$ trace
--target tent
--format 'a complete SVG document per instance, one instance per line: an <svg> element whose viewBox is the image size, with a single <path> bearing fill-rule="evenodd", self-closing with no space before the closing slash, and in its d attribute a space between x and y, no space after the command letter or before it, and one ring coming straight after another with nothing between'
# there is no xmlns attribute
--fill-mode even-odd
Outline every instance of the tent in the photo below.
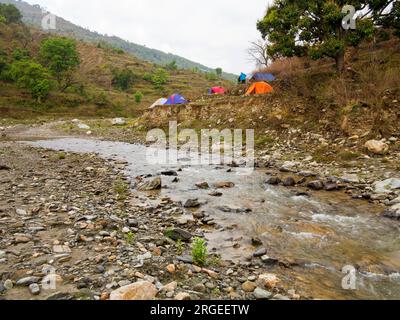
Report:
<svg viewBox="0 0 400 320"><path fill-rule="evenodd" d="M167 101L167 99L165 98L161 98L157 100L153 105L149 107L149 109L153 109L157 106L159 106L164 105Z"/></svg>
<svg viewBox="0 0 400 320"><path fill-rule="evenodd" d="M253 84L252 84L246 93L246 95L257 94L265 94L273 92L273 87L268 84L264 82L257 82Z"/></svg>
<svg viewBox="0 0 400 320"><path fill-rule="evenodd" d="M253 75L252 80L256 81L260 81L271 82L275 80L276 80L276 78L273 74L269 73L264 73L258 72Z"/></svg>
<svg viewBox="0 0 400 320"><path fill-rule="evenodd" d="M172 94L174 95L170 96L165 104L166 105L186 104L187 102L188 101L184 99L184 97L179 94Z"/></svg>
<svg viewBox="0 0 400 320"><path fill-rule="evenodd" d="M226 89L222 87L214 87L210 89L210 94L224 94L226 93Z"/></svg>

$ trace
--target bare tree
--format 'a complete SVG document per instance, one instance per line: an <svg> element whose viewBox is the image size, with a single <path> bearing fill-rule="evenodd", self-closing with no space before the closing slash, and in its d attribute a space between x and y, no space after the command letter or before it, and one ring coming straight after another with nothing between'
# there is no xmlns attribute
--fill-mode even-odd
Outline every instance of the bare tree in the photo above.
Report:
<svg viewBox="0 0 400 320"><path fill-rule="evenodd" d="M250 42L251 45L248 51L249 60L252 61L256 62L257 66L268 67L270 60L270 58L267 51L268 47L267 42L266 42L262 40L257 40L259 41Z"/></svg>

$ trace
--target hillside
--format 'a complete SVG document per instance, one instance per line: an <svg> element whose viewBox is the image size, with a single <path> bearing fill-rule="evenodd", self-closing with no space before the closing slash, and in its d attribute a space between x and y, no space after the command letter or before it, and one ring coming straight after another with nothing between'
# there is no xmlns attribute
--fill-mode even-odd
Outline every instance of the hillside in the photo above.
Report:
<svg viewBox="0 0 400 320"><path fill-rule="evenodd" d="M133 117L139 115L161 96L166 96L176 92L180 93L188 99L193 99L202 94L212 85L228 83L218 81L214 82L206 80L204 74L181 69L173 71L167 71L168 80L161 90L156 88L147 77L151 77L160 67L108 46L99 46L78 40L77 47L80 55L81 63L74 77L75 85L65 92L53 91L47 100L39 104L35 101L25 92L19 89L12 83L0 80L0 107L3 118L9 116L13 117L24 118L28 115L47 115L51 114L85 116L120 116ZM23 25L2 25L0 31L0 48L10 59L16 49L27 49L31 57L36 57L41 41L53 36L33 28L29 28ZM131 70L135 78L133 86L126 91L117 90L113 83L113 70ZM134 95L139 90L144 96L140 103L136 103Z"/></svg>
<svg viewBox="0 0 400 320"><path fill-rule="evenodd" d="M61 17L57 17L57 30L51 31L64 36L75 38L87 42L91 42L95 43L104 42L116 48L119 48L124 50L143 60L161 65L165 65L175 60L178 66L179 67L185 69L197 69L204 72L214 72L214 69L208 67L196 62L191 61L187 59L171 53L167 53L130 42L115 36L104 35L91 31L67 21ZM0 3L8 3L13 4L20 10L23 15L23 21L27 24L40 28L43 15L42 8L38 5L31 5L24 1L6 0L0 0ZM236 75L224 72L223 77L229 80L236 81L237 77Z"/></svg>

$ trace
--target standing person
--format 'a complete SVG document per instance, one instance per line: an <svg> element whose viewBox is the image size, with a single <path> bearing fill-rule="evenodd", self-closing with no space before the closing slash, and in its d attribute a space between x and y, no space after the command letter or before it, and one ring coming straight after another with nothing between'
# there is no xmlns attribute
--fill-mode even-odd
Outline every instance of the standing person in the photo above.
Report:
<svg viewBox="0 0 400 320"><path fill-rule="evenodd" d="M245 84L246 82L247 75L242 72L239 77L238 79L238 83L241 84Z"/></svg>

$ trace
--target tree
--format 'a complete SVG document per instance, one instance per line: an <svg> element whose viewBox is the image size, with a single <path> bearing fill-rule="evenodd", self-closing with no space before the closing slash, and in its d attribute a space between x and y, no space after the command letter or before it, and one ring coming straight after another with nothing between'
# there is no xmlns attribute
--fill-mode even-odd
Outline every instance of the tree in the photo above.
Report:
<svg viewBox="0 0 400 320"><path fill-rule="evenodd" d="M251 61L256 63L257 66L262 67L267 67L269 66L270 58L268 52L268 47L267 42L262 40L257 40L259 41L250 42L251 46L248 50L248 55Z"/></svg>
<svg viewBox="0 0 400 320"><path fill-rule="evenodd" d="M359 45L361 41L372 37L375 30L374 26L380 23L380 19L386 15L387 10L393 11L392 5L395 0L332 0L328 1L318 0L275 0L274 4L268 9L264 18L256 24L264 39L269 40L268 53L272 58L299 56L309 56L314 59L329 57L335 59L337 69L340 73L344 67L344 56L347 47ZM355 30L345 30L342 25L348 13L343 10L345 5L352 5L356 10L357 21Z"/></svg>
<svg viewBox="0 0 400 320"><path fill-rule="evenodd" d="M152 82L154 86L157 90L163 91L164 89L164 87L163 87L168 81L168 72L162 68L158 68L154 74L152 76Z"/></svg>
<svg viewBox="0 0 400 320"><path fill-rule="evenodd" d="M210 72L206 72L205 74L205 78L209 81L214 81L218 80L216 73Z"/></svg>
<svg viewBox="0 0 400 320"><path fill-rule="evenodd" d="M52 38L43 41L40 48L39 53L40 60L42 61L44 66L48 68L57 81L61 90L63 91L73 84L73 80L72 82L74 72L80 64L80 58L76 47L76 43L74 40L65 38Z"/></svg>
<svg viewBox="0 0 400 320"><path fill-rule="evenodd" d="M21 61L17 61L12 64L9 72L11 80L15 81L18 87L25 89L30 93L33 98L37 99L40 103L42 99L47 97L51 89L51 84L50 75L47 69L41 65L33 61L29 60L23 60Z"/></svg>
<svg viewBox="0 0 400 320"><path fill-rule="evenodd" d="M2 15L0 15L0 23L6 23L7 21L7 19Z"/></svg>
<svg viewBox="0 0 400 320"><path fill-rule="evenodd" d="M176 60L174 60L172 61L166 65L166 68L171 71L176 71L178 68Z"/></svg>
<svg viewBox="0 0 400 320"><path fill-rule="evenodd" d="M137 78L138 78L131 70L127 69L119 70L117 69L112 71L114 76L112 82L113 85L121 90L125 91L129 89Z"/></svg>
<svg viewBox="0 0 400 320"><path fill-rule="evenodd" d="M0 16L5 18L5 23L9 24L12 23L21 23L22 19L22 15L21 13L14 5L10 4L1 4L0 2Z"/></svg>
<svg viewBox="0 0 400 320"><path fill-rule="evenodd" d="M216 70L215 70L218 77L222 77L223 69L221 68L216 68Z"/></svg>

